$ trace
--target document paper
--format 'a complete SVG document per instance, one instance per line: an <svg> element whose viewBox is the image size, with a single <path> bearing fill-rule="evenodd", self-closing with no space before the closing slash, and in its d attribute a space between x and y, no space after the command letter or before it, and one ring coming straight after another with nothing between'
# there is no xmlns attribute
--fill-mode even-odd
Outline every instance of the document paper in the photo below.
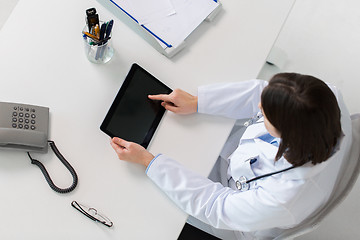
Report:
<svg viewBox="0 0 360 240"><path fill-rule="evenodd" d="M176 13L174 8L170 0L123 0L127 6L126 9L138 22L141 25L152 22L154 20L163 18Z"/></svg>
<svg viewBox="0 0 360 240"><path fill-rule="evenodd" d="M151 32L158 41L161 46L165 49L169 45L176 48L199 26L201 22L203 22L210 13L218 7L218 3L213 0L111 0L118 5L138 21L140 25L144 26L147 30ZM161 9L158 14L151 15L155 9ZM149 2L153 4L150 8ZM169 3L172 7L170 10ZM139 10L142 5L143 9ZM148 9L144 9L145 5ZM143 24L140 22L146 22Z"/></svg>

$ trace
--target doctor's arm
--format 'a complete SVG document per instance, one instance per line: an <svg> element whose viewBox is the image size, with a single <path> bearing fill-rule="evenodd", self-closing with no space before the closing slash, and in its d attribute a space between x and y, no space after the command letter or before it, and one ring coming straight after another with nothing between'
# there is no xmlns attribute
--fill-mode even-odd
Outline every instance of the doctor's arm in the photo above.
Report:
<svg viewBox="0 0 360 240"><path fill-rule="evenodd" d="M243 81L224 83L220 83L202 86L198 88L198 112L207 114L218 115L235 119L241 119L253 117L259 110L258 103L260 102L262 90L267 86L268 82L266 81L254 79L254 80Z"/></svg>
<svg viewBox="0 0 360 240"><path fill-rule="evenodd" d="M153 100L159 100L163 101L162 104L167 110L180 114L189 114L197 112L214 115L218 115L236 119L241 119L253 117L259 110L258 105L263 88L267 85L267 82L262 80L250 80L248 81L243 81L228 83L220 83L202 86L198 88L198 96L194 96L182 90L178 89L174 90L171 94L149 95L149 98Z"/></svg>
<svg viewBox="0 0 360 240"><path fill-rule="evenodd" d="M180 208L188 214L216 228L223 229L247 232L257 231L277 227L285 226L295 222L293 217L289 212L287 208L280 203L268 192L262 189L255 190L251 190L244 192L237 191L213 181L186 168L176 161L164 155L159 155L148 168L146 173L151 180Z"/></svg>
<svg viewBox="0 0 360 240"><path fill-rule="evenodd" d="M166 94L152 95L148 95L149 99L156 100L161 100L162 102L162 106L166 109L175 113L182 114L189 114L197 112L197 108L198 100L197 96L194 96L180 89L175 89L173 92L168 95Z"/></svg>
<svg viewBox="0 0 360 240"><path fill-rule="evenodd" d="M286 209L280 204L268 193L262 190L256 191L239 192L215 182L188 169L174 160L163 155L159 155L155 157L140 145L117 138L112 138L111 144L120 159L126 161L143 165L147 167L146 172L148 176L177 206L190 215L214 227L224 229L242 231L253 231L286 225L295 221Z"/></svg>
<svg viewBox="0 0 360 240"><path fill-rule="evenodd" d="M112 147L115 151L119 159L122 160L129 162L136 163L144 166L147 167L154 158L154 156L143 147L141 145L131 142L126 141L117 137L115 137L110 140L110 143Z"/></svg>

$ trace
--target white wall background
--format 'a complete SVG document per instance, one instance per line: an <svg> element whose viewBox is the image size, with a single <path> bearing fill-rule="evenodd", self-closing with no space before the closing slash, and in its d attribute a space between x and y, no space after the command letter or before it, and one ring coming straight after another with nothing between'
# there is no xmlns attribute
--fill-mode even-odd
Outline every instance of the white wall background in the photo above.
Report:
<svg viewBox="0 0 360 240"><path fill-rule="evenodd" d="M282 49L287 54L288 60L283 67L282 71L292 71L309 74L331 83L335 85L341 89L350 112L351 113L360 112L359 96L358 91L360 88L360 73L358 70L360 67L360 1L356 0L297 0L291 13L286 23L275 44L276 47Z"/></svg>
<svg viewBox="0 0 360 240"><path fill-rule="evenodd" d="M281 71L296 72L312 75L337 86L341 89L350 113L360 112L360 0L297 0L295 5L275 45L276 49L280 49L288 56L283 64ZM313 232L297 238L297 240L311 240L360 239L360 181L358 181L353 190L344 202ZM19 0L0 0L0 30L18 1ZM266 66L260 76L266 78L278 70L277 68ZM228 0L223 0L224 4Z"/></svg>

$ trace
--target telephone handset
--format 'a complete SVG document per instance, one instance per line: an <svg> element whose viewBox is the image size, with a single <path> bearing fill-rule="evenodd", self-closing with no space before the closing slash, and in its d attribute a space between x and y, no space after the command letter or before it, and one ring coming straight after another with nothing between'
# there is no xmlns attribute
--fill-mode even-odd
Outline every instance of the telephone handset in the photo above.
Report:
<svg viewBox="0 0 360 240"><path fill-rule="evenodd" d="M32 105L6 102L0 102L0 148L13 149L26 151L32 163L38 166L44 175L48 183L53 190L60 193L67 193L71 191L76 187L78 180L76 172L61 154L53 141L48 141L49 115L49 108L45 107ZM69 188L61 189L54 184L45 168L41 162L31 157L30 152L36 152L47 153L49 144L54 153L70 172L73 178L73 183Z"/></svg>

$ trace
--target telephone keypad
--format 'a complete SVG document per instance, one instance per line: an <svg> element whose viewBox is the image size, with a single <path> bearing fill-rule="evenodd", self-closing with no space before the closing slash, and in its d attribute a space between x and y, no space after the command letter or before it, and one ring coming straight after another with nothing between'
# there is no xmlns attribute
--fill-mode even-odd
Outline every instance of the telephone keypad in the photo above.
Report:
<svg viewBox="0 0 360 240"><path fill-rule="evenodd" d="M25 107L14 106L13 109L14 110L12 114L12 127L14 128L23 129L28 129L35 130L36 128L35 124L36 124L35 118L36 119L35 109L26 107L24 108Z"/></svg>
<svg viewBox="0 0 360 240"><path fill-rule="evenodd" d="M0 149L4 148L13 149L18 149L33 152L31 151L45 153L48 149L49 114L49 108L45 107L27 104L8 102L0 102L0 124Z"/></svg>

